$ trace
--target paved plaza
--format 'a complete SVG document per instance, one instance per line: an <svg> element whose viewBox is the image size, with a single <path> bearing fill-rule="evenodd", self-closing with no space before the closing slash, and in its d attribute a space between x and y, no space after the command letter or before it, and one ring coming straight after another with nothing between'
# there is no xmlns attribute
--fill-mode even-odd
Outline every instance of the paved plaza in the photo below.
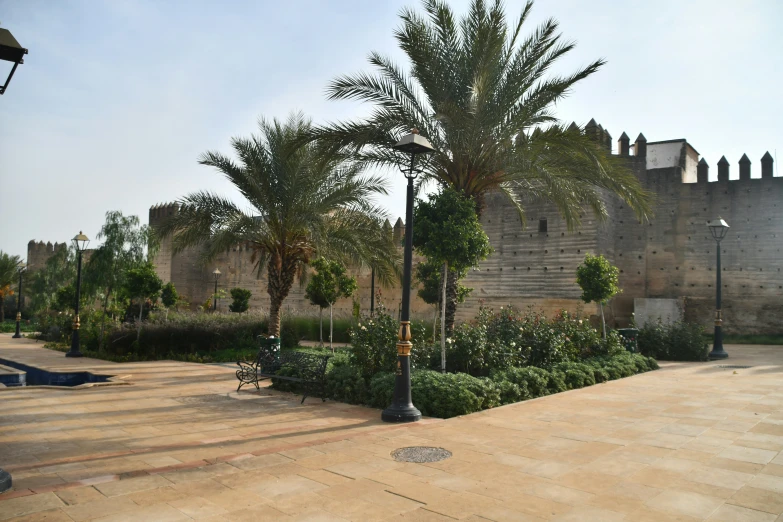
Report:
<svg viewBox="0 0 783 522"><path fill-rule="evenodd" d="M449 420L426 419L417 424L400 426L381 423L378 410L309 398L302 407L297 396L265 389L237 392L232 368L167 361L119 364L89 359L69 359L34 342L0 335L0 357L48 369L85 369L117 376L122 383L75 389L36 387L0 389L0 466L13 474L14 489L0 496L0 520L99 521L429 520L512 521L723 521L728 522L783 521L783 346L727 346L731 359L712 363L667 363L654 372ZM407 446L432 446L448 449L454 456L441 462L422 464L395 462L389 453ZM750 368L721 368L724 364Z"/></svg>

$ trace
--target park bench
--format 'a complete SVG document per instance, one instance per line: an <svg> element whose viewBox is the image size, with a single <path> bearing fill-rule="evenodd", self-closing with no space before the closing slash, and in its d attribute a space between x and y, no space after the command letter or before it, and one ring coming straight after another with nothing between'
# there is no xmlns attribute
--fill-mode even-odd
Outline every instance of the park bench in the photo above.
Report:
<svg viewBox="0 0 783 522"><path fill-rule="evenodd" d="M326 394L326 375L327 363L330 355L317 355L290 350L281 352L279 338L262 338L259 351L254 361L237 361L239 368L235 374L239 381L238 392L244 384L253 384L259 389L258 382L271 378L300 383L304 392L301 402L302 404L309 395L320 395L325 402ZM293 375L279 375L280 370L292 370Z"/></svg>

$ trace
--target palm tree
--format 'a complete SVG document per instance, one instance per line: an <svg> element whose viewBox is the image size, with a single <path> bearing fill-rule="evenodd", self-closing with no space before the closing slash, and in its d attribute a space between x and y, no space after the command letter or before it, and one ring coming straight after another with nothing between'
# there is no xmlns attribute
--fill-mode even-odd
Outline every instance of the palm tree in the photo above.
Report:
<svg viewBox="0 0 783 522"><path fill-rule="evenodd" d="M248 138L232 138L232 145L239 163L217 152L207 152L200 157L198 163L214 167L232 182L251 207L248 213L227 199L207 192L192 193L179 200L179 211L159 229L161 236L171 235L174 252L196 245L202 246L202 260L206 262L235 245L244 243L251 247L259 276L266 269L268 280L267 290L270 297L269 335L279 336L281 306L297 276L304 277L309 260L321 256L353 265L386 259L376 267L392 274L396 257L393 241L382 231L384 212L370 201L373 196L386 193L382 177L361 175L360 165L334 150L326 150L301 138L311 131L310 121L295 113L285 122L259 120L260 134Z"/></svg>
<svg viewBox="0 0 783 522"><path fill-rule="evenodd" d="M468 13L458 20L444 0L423 0L425 16L406 8L401 13L402 24L394 35L410 62L408 73L380 53L371 52L369 60L376 70L376 75L362 73L338 77L327 88L329 99L351 99L374 104L374 110L368 118L328 125L317 129L312 138L355 154L356 161L375 166L399 166L403 159L390 148L402 135L417 127L437 150L419 165L423 172L419 183L433 182L452 187L475 200L480 215L485 194L499 189L513 204L525 224L524 203L540 199L555 204L570 229L579 227L582 208L589 207L600 220L608 217L603 195L608 192L622 199L644 220L650 212L649 195L623 161L611 155L594 137L575 126L567 127L554 116L554 107L580 81L598 71L605 61L598 60L567 76L548 75L550 68L576 45L562 40L557 21L550 18L524 39L521 30L534 4L529 0L515 24L509 26L500 0L490 6L482 0L472 0ZM451 326L456 300L456 278L449 274L448 306Z"/></svg>
<svg viewBox="0 0 783 522"><path fill-rule="evenodd" d="M17 280L18 276L18 266L21 261L20 256L12 256L4 252L0 251L0 322L4 322L5 316L4 306L6 297L14 294L12 286Z"/></svg>

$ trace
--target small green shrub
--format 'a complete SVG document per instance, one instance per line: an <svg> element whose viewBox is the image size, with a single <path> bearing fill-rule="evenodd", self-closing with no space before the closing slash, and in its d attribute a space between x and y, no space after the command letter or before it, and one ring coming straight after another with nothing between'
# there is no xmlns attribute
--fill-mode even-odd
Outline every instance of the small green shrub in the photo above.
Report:
<svg viewBox="0 0 783 522"><path fill-rule="evenodd" d="M471 382L471 379L479 380L466 374L445 374L433 371L419 371L412 374L412 399L415 406L421 411L422 415L443 418L448 418L480 411L485 401L485 397L478 396L475 392L481 393L483 386L478 382Z"/></svg>
<svg viewBox="0 0 783 522"><path fill-rule="evenodd" d="M385 372L374 375L370 382L370 390L369 405L376 408L382 409L387 407L392 403L394 390L395 378L395 374L390 372Z"/></svg>
<svg viewBox="0 0 783 522"><path fill-rule="evenodd" d="M547 386L549 379L549 372L543 369L534 367L512 367L501 371L497 371L492 374L492 379L496 382L500 382L507 381L516 384L520 389L524 391L529 398L534 398L550 394Z"/></svg>
<svg viewBox="0 0 783 522"><path fill-rule="evenodd" d="M704 327L695 323L677 322L665 325L659 321L654 323L648 323L640 329L638 338L639 350L641 354L663 360L682 361L706 361L708 357L708 344L704 336Z"/></svg>
<svg viewBox="0 0 783 522"><path fill-rule="evenodd" d="M569 390L565 380L565 373L559 370L554 369L549 372L547 387L550 393L558 393Z"/></svg>
<svg viewBox="0 0 783 522"><path fill-rule="evenodd" d="M500 394L501 404L508 404L522 401L530 398L529 394L525 388L521 387L517 384L506 380L503 380L497 383Z"/></svg>
<svg viewBox="0 0 783 522"><path fill-rule="evenodd" d="M369 390L366 382L361 375L358 369L352 366L345 361L341 361L333 364L327 373L327 386L326 384L327 397L334 400L351 404L364 404L368 402L369 398Z"/></svg>

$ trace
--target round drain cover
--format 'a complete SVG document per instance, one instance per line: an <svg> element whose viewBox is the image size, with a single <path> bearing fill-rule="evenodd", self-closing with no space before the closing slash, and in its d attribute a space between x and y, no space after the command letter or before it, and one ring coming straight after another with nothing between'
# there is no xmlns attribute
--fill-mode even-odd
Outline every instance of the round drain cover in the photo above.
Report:
<svg viewBox="0 0 783 522"><path fill-rule="evenodd" d="M390 454L396 461L418 463L426 463L442 461L452 456L451 452L442 448L418 446L406 447L395 450Z"/></svg>

